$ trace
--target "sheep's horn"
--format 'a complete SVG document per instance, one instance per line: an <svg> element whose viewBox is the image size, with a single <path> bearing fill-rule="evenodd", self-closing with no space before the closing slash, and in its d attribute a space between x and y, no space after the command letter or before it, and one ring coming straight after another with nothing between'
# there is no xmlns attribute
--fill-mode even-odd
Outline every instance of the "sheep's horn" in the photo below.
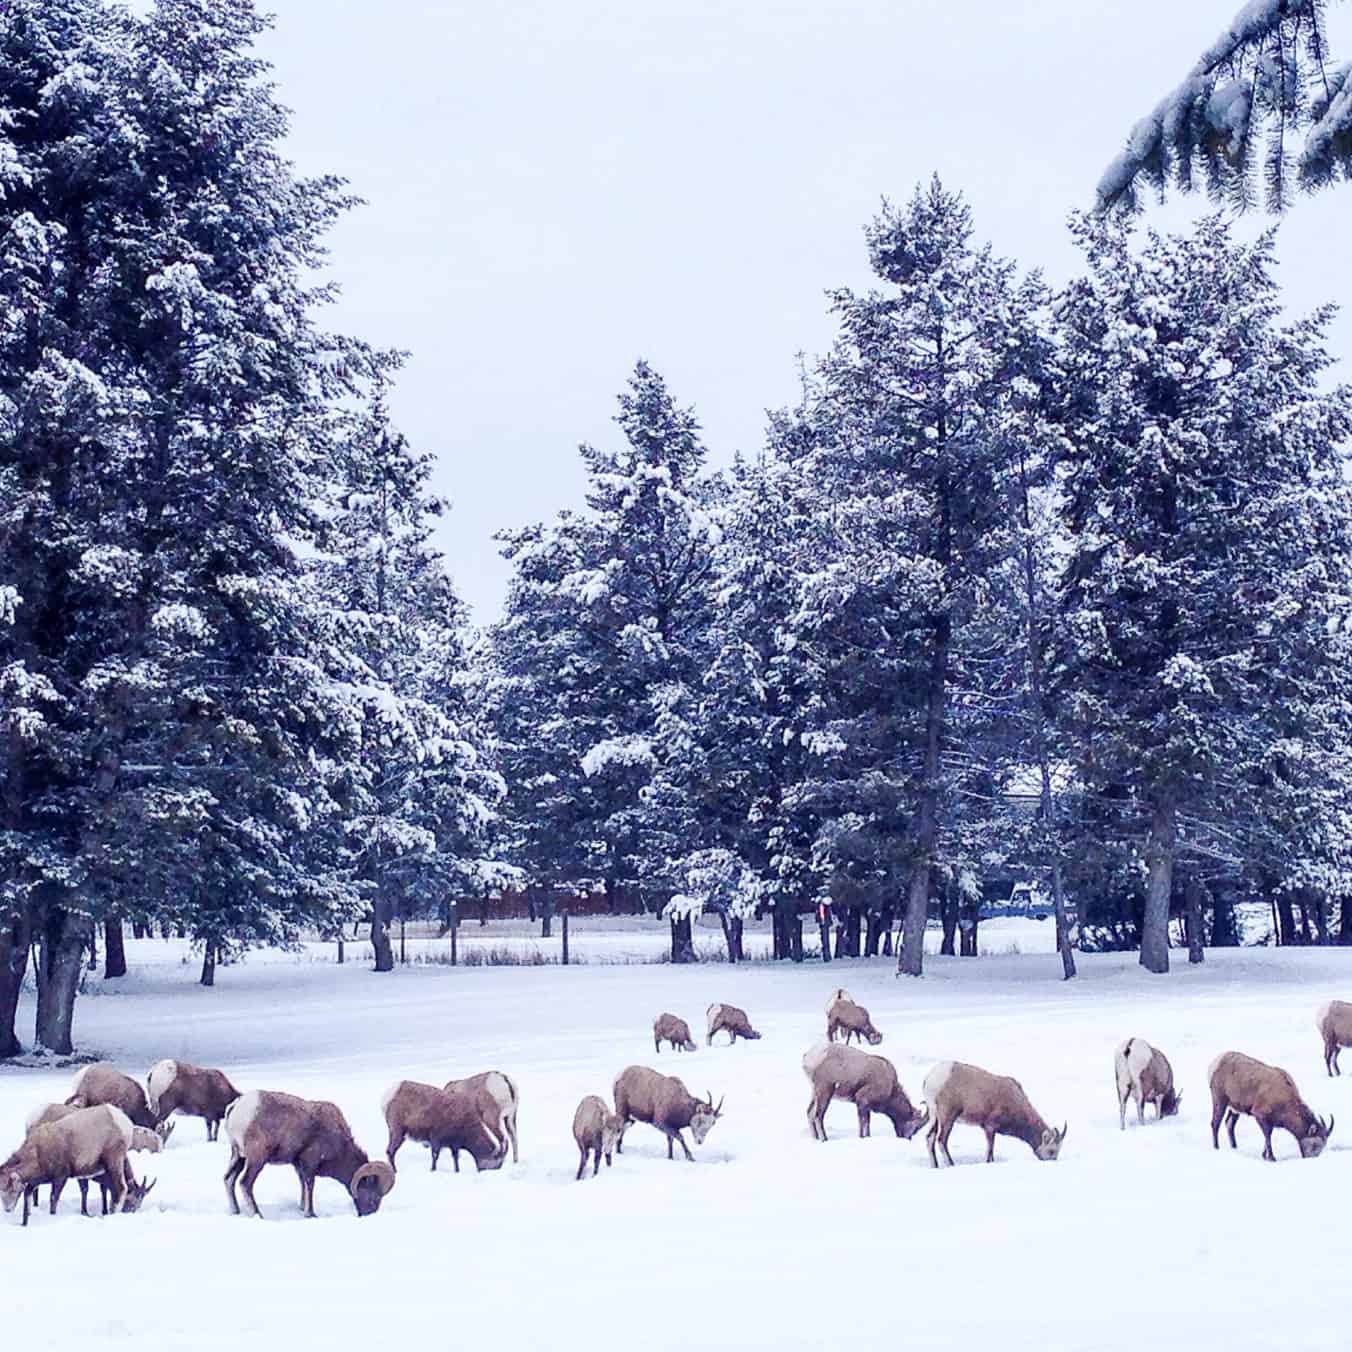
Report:
<svg viewBox="0 0 1352 1352"><path fill-rule="evenodd" d="M353 1177L350 1190L354 1192L359 1184L367 1178L374 1178L378 1183L382 1196L387 1195L393 1188L395 1181L395 1171L386 1161L371 1161L357 1170Z"/></svg>
<svg viewBox="0 0 1352 1352"><path fill-rule="evenodd" d="M1068 1129L1068 1123L1063 1122L1063 1126L1059 1134L1059 1140L1064 1142Z"/></svg>
<svg viewBox="0 0 1352 1352"><path fill-rule="evenodd" d="M922 1103L917 1127L925 1125L929 1121L930 1111L928 1103Z"/></svg>
<svg viewBox="0 0 1352 1352"><path fill-rule="evenodd" d="M725 1096L720 1098L718 1105L714 1110L714 1114L716 1118L721 1115L721 1112ZM712 1095L710 1095L710 1101L712 1105Z"/></svg>
<svg viewBox="0 0 1352 1352"><path fill-rule="evenodd" d="M1332 1134L1334 1126L1335 1118L1331 1113L1325 1131L1326 1137Z"/></svg>

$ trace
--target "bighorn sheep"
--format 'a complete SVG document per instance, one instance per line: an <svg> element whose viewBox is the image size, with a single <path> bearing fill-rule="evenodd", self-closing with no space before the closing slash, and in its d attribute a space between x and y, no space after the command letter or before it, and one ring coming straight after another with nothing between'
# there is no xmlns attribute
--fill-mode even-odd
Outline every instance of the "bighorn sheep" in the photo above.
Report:
<svg viewBox="0 0 1352 1352"><path fill-rule="evenodd" d="M68 1106L84 1108L108 1104L118 1108L137 1126L156 1131L165 1143L173 1132L173 1124L163 1121L152 1111L143 1088L136 1080L107 1063L97 1063L83 1067L72 1082L71 1094L65 1101Z"/></svg>
<svg viewBox="0 0 1352 1352"><path fill-rule="evenodd" d="M478 1170L494 1170L501 1167L506 1153L506 1140L493 1134L482 1119L480 1102L474 1092L449 1092L424 1083L401 1080L388 1090L382 1100L382 1109L388 1129L387 1157L392 1169L398 1151L407 1138L429 1145L431 1152L431 1167L435 1172L441 1150L450 1149L455 1171L459 1172L460 1150L468 1150Z"/></svg>
<svg viewBox="0 0 1352 1352"><path fill-rule="evenodd" d="M653 1030L655 1049L660 1054L662 1040L668 1041L675 1051L695 1052L696 1047L686 1022L673 1014L662 1012L654 1022Z"/></svg>
<svg viewBox="0 0 1352 1352"><path fill-rule="evenodd" d="M855 1003L849 992L843 988L838 988L829 999L826 1006L827 1022L827 1040L834 1042L838 1033L843 1031L845 1044L849 1043L851 1037L867 1041L871 1045L878 1045L883 1039L883 1035L873 1026L867 1009Z"/></svg>
<svg viewBox="0 0 1352 1352"><path fill-rule="evenodd" d="M1039 1160L1056 1160L1068 1129L1055 1130L1035 1111L1018 1081L1011 1077L995 1075L969 1064L945 1060L934 1067L924 1081L924 1093L930 1105L931 1121L927 1144L932 1165L937 1168L936 1141L950 1167L954 1163L947 1144L953 1128L959 1121L982 1128L987 1138L986 1162L993 1162L995 1135L1010 1135L1027 1143Z"/></svg>
<svg viewBox="0 0 1352 1352"><path fill-rule="evenodd" d="M38 1127L62 1120L85 1110L64 1104L53 1103L38 1108L31 1112L25 1122L25 1137ZM122 1208L124 1212L135 1212L155 1185L155 1180L136 1180L128 1160L125 1169L127 1192ZM162 1148L162 1141L157 1133L148 1129L133 1126L129 1151L147 1151L157 1154ZM99 1183L103 1216L109 1214L108 1201L111 1189L109 1180L101 1174L94 1180ZM87 1202L90 1179L81 1177L76 1180L81 1195L81 1215L88 1216ZM37 1205L39 1187L35 1183L30 1190L32 1207Z"/></svg>
<svg viewBox="0 0 1352 1352"><path fill-rule="evenodd" d="M122 1211L128 1194L127 1151L132 1148L134 1127L127 1115L111 1104L73 1111L55 1120L42 1121L28 1133L22 1145L0 1166L0 1202L8 1212L23 1198L23 1223L26 1227L38 1185L51 1184L50 1211L55 1216L62 1190L68 1180L106 1179L113 1194L113 1211Z"/></svg>
<svg viewBox="0 0 1352 1352"><path fill-rule="evenodd" d="M809 1126L815 1139L826 1141L824 1114L832 1098L855 1103L858 1113L860 1138L869 1137L872 1112L882 1113L891 1121L898 1136L909 1139L928 1121L928 1112L916 1111L901 1085L892 1063L883 1057L823 1040L814 1045L803 1057L802 1066L813 1087L807 1111Z"/></svg>
<svg viewBox="0 0 1352 1352"><path fill-rule="evenodd" d="M668 1138L668 1159L673 1159L673 1141L680 1144L687 1160L693 1162L693 1157L680 1132L689 1126L696 1145L701 1144L716 1121L721 1116L722 1100L714 1107L711 1093L706 1102L692 1096L679 1078L666 1076L649 1068L634 1065L624 1069L614 1084L615 1110L621 1124L615 1145L616 1152L621 1153L623 1136L632 1122L643 1122L653 1126Z"/></svg>
<svg viewBox="0 0 1352 1352"><path fill-rule="evenodd" d="M1302 1158L1316 1157L1322 1152L1333 1129L1334 1119L1331 1115L1327 1123L1313 1113L1301 1098L1293 1080L1287 1072L1237 1052L1225 1052L1212 1062L1208 1072L1213 1107L1211 1124L1214 1148L1219 1149L1219 1127L1224 1116L1231 1147L1236 1149L1235 1129L1240 1114L1252 1115L1264 1136L1263 1159L1275 1162L1271 1139L1273 1130L1279 1127L1291 1133L1297 1140Z"/></svg>
<svg viewBox="0 0 1352 1352"><path fill-rule="evenodd" d="M609 1168L612 1163L612 1153L618 1141L622 1126L620 1118L612 1112L604 1100L597 1095L588 1095L581 1100L573 1120L573 1134L580 1151L580 1161L576 1176L579 1181L583 1177L589 1154L594 1156L593 1177L599 1172L600 1162L603 1154Z"/></svg>
<svg viewBox="0 0 1352 1352"><path fill-rule="evenodd" d="M730 1036L730 1046L740 1037L747 1040L760 1040L761 1034L752 1027L745 1011L737 1007L723 1003L714 1003L709 1006L707 1012L707 1044L711 1046L714 1035L720 1031L727 1031Z"/></svg>
<svg viewBox="0 0 1352 1352"><path fill-rule="evenodd" d="M1120 1128L1125 1131L1126 1104L1135 1098L1139 1123L1144 1124L1144 1109L1147 1102L1156 1105L1157 1119L1178 1113L1182 1095L1174 1090L1172 1067L1163 1053L1141 1038L1129 1038L1118 1047L1115 1054L1115 1074L1119 1106Z"/></svg>
<svg viewBox="0 0 1352 1352"><path fill-rule="evenodd" d="M470 1094L477 1105L480 1117L488 1131L494 1135L503 1146L510 1142L513 1163L519 1163L517 1137L517 1116L519 1097L516 1085L507 1075L498 1071L488 1071L458 1080L450 1080L442 1087L447 1094Z"/></svg>
<svg viewBox="0 0 1352 1352"><path fill-rule="evenodd" d="M224 1119L232 1157L223 1180L232 1213L240 1214L234 1183L239 1179L252 1215L261 1217L252 1189L258 1176L267 1164L292 1164L301 1183L301 1208L306 1217L314 1217L314 1184L318 1177L331 1178L346 1186L359 1216L374 1214L395 1183L395 1171L385 1161L372 1161L356 1144L342 1112L333 1103L307 1100L275 1091L247 1091L231 1104Z"/></svg>
<svg viewBox="0 0 1352 1352"><path fill-rule="evenodd" d="M1323 1041L1326 1070L1330 1076L1341 1075L1338 1059L1341 1048L1352 1045L1352 1003L1334 1000L1321 1007L1317 1017L1317 1025Z"/></svg>
<svg viewBox="0 0 1352 1352"><path fill-rule="evenodd" d="M216 1141L226 1109L240 1093L221 1070L199 1067L187 1062L167 1059L154 1064L147 1077L146 1096L149 1110L158 1122L167 1121L174 1112L205 1119L208 1141Z"/></svg>

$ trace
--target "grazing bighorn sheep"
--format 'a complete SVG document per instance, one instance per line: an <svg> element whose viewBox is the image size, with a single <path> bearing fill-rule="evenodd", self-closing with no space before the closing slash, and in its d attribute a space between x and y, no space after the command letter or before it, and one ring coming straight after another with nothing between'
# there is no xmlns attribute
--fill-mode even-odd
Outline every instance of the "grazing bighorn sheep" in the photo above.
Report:
<svg viewBox="0 0 1352 1352"><path fill-rule="evenodd" d="M711 1094L706 1102L692 1096L679 1078L666 1076L649 1068L633 1065L624 1070L614 1084L615 1110L622 1124L615 1144L616 1151L621 1154L623 1136L632 1122L643 1122L653 1126L668 1138L668 1159L673 1159L673 1141L680 1144L687 1160L693 1162L693 1157L680 1132L689 1126L696 1145L701 1144L721 1114L723 1099L715 1108Z"/></svg>
<svg viewBox="0 0 1352 1352"><path fill-rule="evenodd" d="M924 1081L924 1093L931 1106L931 1125L926 1141L932 1165L937 1168L936 1141L950 1167L954 1163L947 1144L953 1128L959 1121L980 1127L987 1137L987 1163L994 1162L994 1144L996 1135L1012 1136L1024 1141L1041 1161L1056 1160L1068 1130L1065 1124L1059 1131L1049 1126L1034 1109L1017 1079L996 1075L966 1063L944 1061L935 1066Z"/></svg>
<svg viewBox="0 0 1352 1352"><path fill-rule="evenodd" d="M25 1135L26 1139L38 1127L59 1121L86 1110L63 1104L43 1105L31 1112L25 1122ZM127 1194L122 1207L123 1212L135 1212L154 1185L156 1180L136 1180L128 1160L125 1170ZM129 1151L147 1151L158 1153L163 1146L157 1133L141 1127L133 1127ZM81 1215L89 1216L87 1203L90 1179L82 1177L76 1180L81 1195ZM105 1176L100 1175L94 1181L99 1182L103 1214L107 1216L110 1185ZM31 1207L37 1208L39 1185L35 1184L29 1189Z"/></svg>
<svg viewBox="0 0 1352 1352"><path fill-rule="evenodd" d="M188 1062L166 1059L154 1064L147 1077L146 1096L149 1110L157 1121L167 1121L174 1112L205 1119L208 1141L216 1141L220 1124L230 1103L239 1096L239 1092L221 1070L199 1067Z"/></svg>
<svg viewBox="0 0 1352 1352"><path fill-rule="evenodd" d="M823 1040L815 1044L803 1057L802 1066L813 1087L807 1110L809 1126L815 1139L826 1141L824 1114L832 1098L854 1103L858 1113L860 1138L869 1137L872 1112L882 1113L891 1121L898 1136L909 1139L928 1121L928 1111L920 1112L915 1109L900 1084L894 1066L886 1058Z"/></svg>
<svg viewBox="0 0 1352 1352"><path fill-rule="evenodd" d="M267 1164L292 1164L301 1183L301 1208L306 1217L314 1217L314 1184L318 1177L331 1178L346 1186L359 1216L374 1214L395 1183L395 1171L384 1161L372 1161L356 1144L342 1112L333 1103L307 1100L275 1091L247 1091L231 1104L225 1116L226 1133L231 1146L231 1159L223 1180L232 1213L240 1214L234 1183L239 1179L252 1215L262 1217L253 1193L254 1182Z"/></svg>
<svg viewBox="0 0 1352 1352"><path fill-rule="evenodd" d="M838 988L827 1002L827 1041L835 1042L837 1033L843 1032L845 1044L849 1043L851 1037L866 1041L871 1045L878 1045L884 1037L872 1024L867 1009L857 1004L844 988Z"/></svg>
<svg viewBox="0 0 1352 1352"><path fill-rule="evenodd" d="M1317 1018L1317 1026L1323 1041L1326 1070L1330 1076L1341 1075L1338 1059L1341 1048L1352 1045L1352 1003L1336 1000L1332 1000L1320 1008Z"/></svg>
<svg viewBox="0 0 1352 1352"><path fill-rule="evenodd" d="M653 1030L655 1049L659 1054L662 1040L668 1041L675 1051L695 1052L696 1047L686 1022L673 1014L663 1013L654 1021Z"/></svg>
<svg viewBox="0 0 1352 1352"><path fill-rule="evenodd" d="M23 1198L23 1223L26 1227L38 1185L51 1184L50 1211L55 1216L62 1189L71 1178L84 1180L105 1177L114 1196L113 1211L122 1211L127 1195L127 1152L132 1147L134 1127L127 1115L113 1105L101 1105L76 1111L35 1126L18 1149L0 1167L0 1202L8 1212Z"/></svg>
<svg viewBox="0 0 1352 1352"><path fill-rule="evenodd" d="M596 1095L588 1095L581 1100L573 1120L573 1134L580 1151L580 1161L575 1179L582 1180L589 1155L594 1155L593 1178L599 1172L600 1162L603 1154L609 1168L612 1164L612 1154L620 1135L622 1126L621 1119L612 1112L604 1100Z"/></svg>
<svg viewBox="0 0 1352 1352"><path fill-rule="evenodd" d="M1152 1102L1157 1108L1157 1119L1178 1113L1182 1095L1174 1090L1172 1067L1164 1054L1142 1038L1129 1038L1118 1047L1115 1054L1115 1074L1119 1104L1120 1128L1125 1131L1126 1104L1135 1098L1139 1123L1144 1124L1144 1106Z"/></svg>
<svg viewBox="0 0 1352 1352"><path fill-rule="evenodd" d="M136 1080L107 1063L97 1063L83 1067L72 1082L71 1094L64 1102L70 1107L85 1108L107 1104L118 1108L137 1126L156 1131L165 1143L173 1132L173 1124L161 1121L151 1108L144 1089Z"/></svg>
<svg viewBox="0 0 1352 1352"><path fill-rule="evenodd" d="M504 1073L490 1070L459 1080L450 1080L442 1087L447 1094L469 1094L477 1105L480 1117L488 1131L494 1135L503 1146L510 1142L513 1163L518 1163L517 1116L519 1097L515 1083Z"/></svg>
<svg viewBox="0 0 1352 1352"><path fill-rule="evenodd" d="M1235 1130L1240 1114L1252 1115L1264 1136L1263 1159L1275 1162L1271 1140L1273 1129L1282 1128L1296 1137L1302 1158L1314 1158L1322 1152L1333 1129L1334 1119L1331 1115L1327 1123L1313 1113L1301 1098L1293 1080L1287 1072L1237 1052L1226 1052L1212 1061L1208 1074L1213 1106L1212 1121L1213 1147L1219 1150L1219 1127L1224 1116L1231 1147L1236 1148Z"/></svg>
<svg viewBox="0 0 1352 1352"><path fill-rule="evenodd" d="M740 1037L747 1040L759 1040L762 1035L752 1027L745 1011L737 1007L723 1003L714 1003L709 1006L707 1012L707 1044L711 1046L714 1035L720 1031L727 1031L730 1036L730 1046Z"/></svg>
<svg viewBox="0 0 1352 1352"><path fill-rule="evenodd" d="M506 1140L493 1135L482 1119L480 1102L473 1092L448 1092L420 1082L401 1080L388 1089L382 1100L382 1109L388 1129L387 1157L392 1169L398 1151L407 1138L429 1145L431 1152L431 1167L435 1172L441 1150L450 1149L455 1172L459 1172L460 1150L468 1150L478 1170L495 1170L501 1167L506 1153Z"/></svg>

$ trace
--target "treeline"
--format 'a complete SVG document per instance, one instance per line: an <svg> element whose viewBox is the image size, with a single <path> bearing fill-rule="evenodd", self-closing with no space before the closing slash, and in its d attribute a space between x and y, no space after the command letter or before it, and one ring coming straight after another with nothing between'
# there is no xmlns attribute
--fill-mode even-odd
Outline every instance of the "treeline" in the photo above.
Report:
<svg viewBox="0 0 1352 1352"><path fill-rule="evenodd" d="M1058 293L975 241L967 205L935 181L900 208L887 205L864 232L875 289L830 293L839 338L805 373L801 405L772 417L764 450L710 475L694 417L642 363L619 401L620 449L581 448L590 483L582 510L501 537L514 570L505 618L492 629L487 682L508 789L504 840L511 858L544 893L603 888L616 909L661 909L671 918L674 959L691 958L690 917L717 911L735 959L743 917L772 912L778 956L801 957L804 916L833 917L837 953L877 952L900 920L899 972L920 973L926 921L942 919L947 952L972 932L984 897L1015 879L1036 880L1053 899L1064 973L1074 974L1074 947L1137 948L1147 969L1167 971L1171 915L1182 919L1193 961L1207 944L1238 943L1237 903L1264 900L1284 942L1352 940L1349 804L1349 592L1352 522L1344 462L1352 393L1323 387L1328 311L1284 321L1270 235L1246 246L1216 217L1183 236L1138 235L1123 221L1075 219L1084 275Z"/></svg>

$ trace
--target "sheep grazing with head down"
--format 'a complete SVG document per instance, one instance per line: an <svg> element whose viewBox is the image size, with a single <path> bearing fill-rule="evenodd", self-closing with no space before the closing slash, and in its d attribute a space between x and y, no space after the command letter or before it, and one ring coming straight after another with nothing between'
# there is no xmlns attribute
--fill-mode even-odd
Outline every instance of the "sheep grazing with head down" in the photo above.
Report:
<svg viewBox="0 0 1352 1352"><path fill-rule="evenodd" d="M826 1006L827 1022L827 1040L834 1042L840 1033L847 1045L852 1037L877 1046L883 1039L883 1035L873 1026L867 1009L857 1004L846 989L838 988L829 998Z"/></svg>
<svg viewBox="0 0 1352 1352"><path fill-rule="evenodd" d="M215 1141L227 1108L239 1096L239 1092L224 1073L217 1069L203 1068L184 1061L167 1059L154 1064L147 1077L146 1096L149 1109L157 1121L167 1121L174 1112L205 1119L208 1141Z"/></svg>
<svg viewBox="0 0 1352 1352"><path fill-rule="evenodd" d="M707 1045L711 1045L715 1034L721 1031L727 1031L730 1039L729 1045L735 1044L739 1037L748 1040L759 1040L762 1035L751 1026L747 1013L738 1007L723 1003L714 1003L709 1006L707 1012Z"/></svg>
<svg viewBox="0 0 1352 1352"><path fill-rule="evenodd" d="M1341 1049L1352 1044L1352 1003L1332 999L1321 1007L1317 1015L1317 1026L1323 1045L1324 1062L1329 1076L1340 1075L1339 1056Z"/></svg>
<svg viewBox="0 0 1352 1352"><path fill-rule="evenodd" d="M909 1140L928 1120L928 1111L916 1111L900 1083L895 1068L886 1058L844 1045L821 1040L806 1052L802 1060L802 1068L813 1086L807 1112L810 1129L815 1139L825 1141L827 1137L824 1122L825 1111L833 1099L851 1102L857 1107L860 1138L869 1137L872 1113L880 1113L891 1121L898 1136Z"/></svg>
<svg viewBox="0 0 1352 1352"><path fill-rule="evenodd" d="M1157 1119L1178 1114L1182 1095L1175 1091L1171 1065L1163 1053L1141 1038L1129 1038L1117 1048L1114 1061L1119 1103L1120 1128L1125 1130L1126 1104L1135 1098L1139 1125L1144 1123L1144 1107L1151 1102L1156 1106Z"/></svg>
<svg viewBox="0 0 1352 1352"><path fill-rule="evenodd" d="M580 1151L580 1161L575 1179L582 1180L589 1155L594 1157L592 1175L597 1176L603 1154L608 1168L612 1165L612 1155L621 1132L622 1124L620 1118L612 1112L604 1100L596 1095L588 1095L582 1099L575 1113L573 1124L573 1134Z"/></svg>
<svg viewBox="0 0 1352 1352"><path fill-rule="evenodd" d="M1066 1125L1058 1130L1050 1126L1034 1108L1018 1081L1011 1077L995 1075L980 1068L960 1062L940 1062L924 1080L924 1094L931 1106L931 1125L926 1139L932 1165L937 1168L936 1143L950 1166L954 1163L948 1148L948 1138L958 1121L982 1128L987 1138L986 1163L994 1162L994 1143L997 1135L1013 1136L1027 1143L1040 1161L1056 1160L1067 1133Z"/></svg>
<svg viewBox="0 0 1352 1352"><path fill-rule="evenodd" d="M679 1078L666 1076L649 1068L634 1065L625 1069L614 1083L615 1114L622 1122L614 1149L621 1154L623 1137L632 1121L643 1122L653 1126L668 1138L668 1159L673 1159L673 1142L680 1144L687 1160L693 1163L693 1157L681 1133L684 1128L689 1127L696 1144L701 1144L722 1113L722 1099L714 1106L711 1093L706 1102L691 1095Z"/></svg>
<svg viewBox="0 0 1352 1352"><path fill-rule="evenodd" d="M90 1111L63 1104L52 1103L38 1108L31 1112L25 1122L25 1136L30 1136L36 1128L66 1119L76 1113ZM125 1169L126 1194L121 1210L125 1212L135 1212L155 1185L155 1180L136 1180L128 1159ZM133 1126L128 1152L144 1151L158 1154L162 1148L162 1140L157 1133L145 1128ZM112 1191L111 1181L103 1174L91 1180L99 1184L103 1216L109 1214L109 1197ZM80 1194L82 1215L88 1216L88 1193L90 1178L76 1177ZM31 1203L35 1207L37 1202L38 1184L31 1187Z"/></svg>
<svg viewBox="0 0 1352 1352"><path fill-rule="evenodd" d="M459 1154L464 1149L474 1160L477 1170L496 1170L502 1166L507 1148L505 1139L494 1135L483 1122L481 1105L474 1092L449 1092L424 1083L401 1079L388 1090L382 1100L382 1109L388 1128L387 1158L393 1169L397 1153L406 1139L411 1139L429 1145L431 1152L431 1167L435 1172L441 1150L451 1151L455 1171L459 1173Z"/></svg>
<svg viewBox="0 0 1352 1352"><path fill-rule="evenodd" d="M105 1105L117 1107L137 1126L156 1131L165 1142L173 1132L173 1124L162 1120L151 1108L144 1089L136 1080L106 1062L84 1066L73 1079L71 1095L65 1100L68 1106L83 1108Z"/></svg>
<svg viewBox="0 0 1352 1352"><path fill-rule="evenodd" d="M261 1217L252 1189L263 1168L270 1164L292 1164L300 1181L302 1211L306 1217L314 1217L314 1187L317 1177L331 1178L345 1186L360 1217L375 1213L395 1183L395 1172L386 1161L373 1161L357 1146L343 1113L333 1103L307 1100L275 1091L247 1091L228 1108L224 1123L232 1154L224 1179L231 1212L240 1214L234 1184L239 1180L252 1216Z"/></svg>
<svg viewBox="0 0 1352 1352"><path fill-rule="evenodd" d="M688 1024L677 1016L664 1012L654 1021L653 1030L655 1049L660 1054L662 1041L667 1041L675 1051L693 1052L697 1049L691 1036Z"/></svg>
<svg viewBox="0 0 1352 1352"><path fill-rule="evenodd" d="M1295 1137L1302 1158L1316 1158L1324 1149L1334 1127L1333 1115L1326 1121L1314 1113L1302 1099L1292 1078L1286 1071L1232 1050L1219 1056L1211 1064L1208 1075L1213 1104L1212 1122L1213 1147L1219 1150L1219 1128L1224 1118L1231 1147L1237 1148L1235 1130L1240 1114L1253 1116L1265 1139L1262 1159L1273 1162L1272 1133L1280 1127Z"/></svg>
<svg viewBox="0 0 1352 1352"><path fill-rule="evenodd" d="M442 1087L445 1093L469 1096L475 1104L480 1118L486 1128L504 1146L510 1142L513 1163L518 1163L517 1117L519 1102L519 1096L515 1082L501 1071L487 1071L457 1080L450 1080Z"/></svg>

